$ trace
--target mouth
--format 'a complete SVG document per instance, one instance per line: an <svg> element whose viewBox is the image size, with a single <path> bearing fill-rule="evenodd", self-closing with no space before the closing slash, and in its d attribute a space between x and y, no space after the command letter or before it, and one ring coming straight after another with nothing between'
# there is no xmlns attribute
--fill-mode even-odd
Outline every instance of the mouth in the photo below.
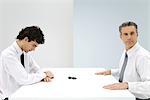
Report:
<svg viewBox="0 0 150 100"><path fill-rule="evenodd" d="M126 41L126 43L130 44L134 42L132 41Z"/></svg>

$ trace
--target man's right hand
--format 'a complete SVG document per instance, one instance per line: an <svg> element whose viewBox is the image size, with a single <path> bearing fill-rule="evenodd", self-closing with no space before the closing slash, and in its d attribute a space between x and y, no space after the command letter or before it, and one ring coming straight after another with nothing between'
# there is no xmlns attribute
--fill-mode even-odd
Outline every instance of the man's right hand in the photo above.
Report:
<svg viewBox="0 0 150 100"><path fill-rule="evenodd" d="M97 72L94 74L98 75L111 75L111 70L105 70L107 71Z"/></svg>
<svg viewBox="0 0 150 100"><path fill-rule="evenodd" d="M47 71L43 72L47 75L45 76L48 77L52 79L54 78L54 75L49 71Z"/></svg>
<svg viewBox="0 0 150 100"><path fill-rule="evenodd" d="M46 71L44 72L46 75L47 76L40 81L49 82L50 82L52 78L53 80L54 76L50 71Z"/></svg>
<svg viewBox="0 0 150 100"><path fill-rule="evenodd" d="M50 82L51 80L51 78L49 77L45 77L42 81L46 82Z"/></svg>

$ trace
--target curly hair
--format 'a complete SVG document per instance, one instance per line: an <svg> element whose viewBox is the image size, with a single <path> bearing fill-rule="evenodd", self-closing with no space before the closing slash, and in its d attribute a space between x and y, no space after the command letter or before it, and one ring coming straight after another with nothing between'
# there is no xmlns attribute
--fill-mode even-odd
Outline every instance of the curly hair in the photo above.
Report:
<svg viewBox="0 0 150 100"><path fill-rule="evenodd" d="M19 34L16 39L22 40L23 39L26 37L28 37L30 43L30 41L35 41L39 44L44 44L45 41L43 32L42 31L39 27L35 26L29 26L31 27L27 27L23 29L19 32Z"/></svg>

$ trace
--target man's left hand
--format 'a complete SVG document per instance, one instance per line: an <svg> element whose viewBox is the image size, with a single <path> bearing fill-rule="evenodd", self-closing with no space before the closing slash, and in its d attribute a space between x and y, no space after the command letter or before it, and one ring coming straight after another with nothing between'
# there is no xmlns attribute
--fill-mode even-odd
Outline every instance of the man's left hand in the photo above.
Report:
<svg viewBox="0 0 150 100"><path fill-rule="evenodd" d="M123 90L128 89L128 83L126 82L122 82L124 83L116 83L104 86L103 88L111 90Z"/></svg>

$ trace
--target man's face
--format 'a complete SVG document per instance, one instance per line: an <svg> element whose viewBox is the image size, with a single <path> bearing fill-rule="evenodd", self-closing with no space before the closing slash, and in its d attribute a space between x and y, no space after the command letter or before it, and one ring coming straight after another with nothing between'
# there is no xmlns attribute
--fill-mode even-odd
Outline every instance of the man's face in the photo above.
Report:
<svg viewBox="0 0 150 100"><path fill-rule="evenodd" d="M133 26L125 26L127 27L122 27L120 35L120 37L124 43L126 48L126 50L128 50L133 47L136 43L137 41L138 33L136 32L136 28Z"/></svg>
<svg viewBox="0 0 150 100"><path fill-rule="evenodd" d="M23 48L23 52L24 50L27 54L27 52L34 51L35 49L38 45L39 44L35 41L30 41L29 43L27 39L24 43L22 50Z"/></svg>

